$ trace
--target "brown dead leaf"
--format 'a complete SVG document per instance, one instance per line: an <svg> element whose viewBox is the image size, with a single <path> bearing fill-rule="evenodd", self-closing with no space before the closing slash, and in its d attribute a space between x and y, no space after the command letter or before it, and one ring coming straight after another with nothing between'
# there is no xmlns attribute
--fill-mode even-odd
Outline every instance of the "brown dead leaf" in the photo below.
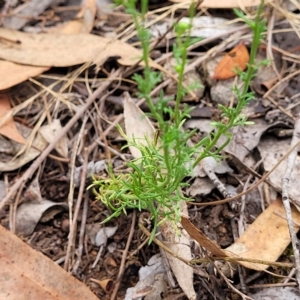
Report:
<svg viewBox="0 0 300 300"><path fill-rule="evenodd" d="M202 246L211 252L214 256L221 257L228 257L237 258L247 259L250 261L240 261L236 260L236 262L248 268L260 271L265 270L270 266L266 264L260 264L251 262L251 260L259 260L269 262L275 262L284 251L290 242L290 236L287 222L284 218L285 212L282 202L279 198L271 204L267 209L263 211L251 225L247 229L241 237L236 240L233 244L224 250L222 250L219 246L209 239L185 217L180 218L182 225L189 234L192 237ZM292 206L292 213L294 222L298 224L300 223L300 213ZM296 231L298 231L299 227L295 226Z"/></svg>
<svg viewBox="0 0 300 300"><path fill-rule="evenodd" d="M16 170L37 157L46 147L48 144L41 136L40 134L37 134L32 144L32 145L27 152L25 152L16 158L9 161L5 161L5 162L0 161L0 172Z"/></svg>
<svg viewBox="0 0 300 300"><path fill-rule="evenodd" d="M204 0L200 5L200 7L213 8L231 8L238 7L242 8L246 7L257 6L261 3L261 0L228 0L224 1L216 0ZM171 2L175 2L178 3L182 2L183 3L192 3L192 1L190 0L171 0ZM268 2L272 2L271 0Z"/></svg>
<svg viewBox="0 0 300 300"><path fill-rule="evenodd" d="M30 66L20 65L12 62L1 60L0 61L0 90L4 90L9 88L22 82L32 77L33 77L37 76L46 71L50 68L46 67L40 67Z"/></svg>
<svg viewBox="0 0 300 300"><path fill-rule="evenodd" d="M160 229L165 242L170 250L178 256L183 258L188 261L192 259L192 256L190 244L190 237L188 232L186 231L178 224L178 227L180 231L180 235L178 235L178 230L174 229L174 225L171 221L167 220L160 225ZM174 257L170 254L166 252L166 255L168 259L170 266L179 285L189 300L194 300L197 298L196 293L194 289L193 272L193 268L180 260ZM188 215L187 204L185 201L181 200L180 205L181 214Z"/></svg>
<svg viewBox="0 0 300 300"><path fill-rule="evenodd" d="M237 75L236 70L239 70L244 71L246 68L249 61L249 54L248 50L244 44L240 43L224 56L224 57L217 66L215 70L215 72L213 76L213 79L228 79Z"/></svg>
<svg viewBox="0 0 300 300"><path fill-rule="evenodd" d="M247 229L242 236L235 241L235 243L228 247L226 251L228 254L232 253L246 259L258 259L268 261L276 261L284 251L291 241L287 222L284 218L285 214L284 206L279 198L271 204L267 209L263 211L251 225ZM246 262L238 262L248 268L261 271L267 269L268 265L257 264ZM300 224L300 213L292 206L292 210L293 222ZM295 226L296 233L299 229L299 226Z"/></svg>
<svg viewBox="0 0 300 300"><path fill-rule="evenodd" d="M67 35L59 33L55 34L31 34L15 31L7 30L0 28L0 37L6 42L0 43L0 58L17 63L35 66L46 66L63 67L81 64L87 62L93 62L100 66L108 57L119 57L119 63L129 66L139 62L141 55L141 51L126 43L116 39L106 38L90 34L69 34ZM150 62L152 66L156 66L155 62Z"/></svg>
<svg viewBox="0 0 300 300"><path fill-rule="evenodd" d="M0 125L0 133L10 139L22 144L24 144L27 142L24 138L19 132L12 117L11 117L2 125ZM0 95L0 118L10 111L11 107L9 97L7 92L3 91Z"/></svg>
<svg viewBox="0 0 300 300"><path fill-rule="evenodd" d="M15 235L0 225L0 258L0 280L1 284L0 295L0 299L32 299L55 300L72 300L76 299L85 300L97 300L98 298L91 292L87 286L72 276L51 260L39 252L34 250Z"/></svg>
<svg viewBox="0 0 300 300"><path fill-rule="evenodd" d="M68 206L66 203L58 202L53 202L45 199L41 199L41 201L35 201L23 203L17 208L16 219L16 233L25 237L29 236L33 233L35 228L39 221L46 222L54 218L55 215L65 210L68 210ZM42 220L40 219L45 218Z"/></svg>
<svg viewBox="0 0 300 300"><path fill-rule="evenodd" d="M24 81L32 77L38 76L49 69L49 67L39 67L26 65L22 65L18 64L8 61L0 60L0 90L4 90ZM96 12L96 5L95 0L88 0L84 5L81 10L78 14L79 19L73 20L65 24L60 28L55 28L52 32L56 31L67 34L74 34L82 32L89 33L92 29L91 27L93 24Z"/></svg>
<svg viewBox="0 0 300 300"><path fill-rule="evenodd" d="M183 216L181 218L181 223L183 227L194 240L198 242L201 246L205 248L212 253L212 255L219 257L226 257L228 256L225 251L224 251L214 242L208 238L197 228L190 222L188 218L187 218Z"/></svg>
<svg viewBox="0 0 300 300"><path fill-rule="evenodd" d="M87 1L83 1L83 6L82 8L77 15L75 20L72 20L68 22L61 27L57 30L57 28L54 28L54 30L51 30L53 34L54 31L66 34L79 33L87 33L91 32L92 28L93 28L97 10L97 5L96 0L85 0Z"/></svg>

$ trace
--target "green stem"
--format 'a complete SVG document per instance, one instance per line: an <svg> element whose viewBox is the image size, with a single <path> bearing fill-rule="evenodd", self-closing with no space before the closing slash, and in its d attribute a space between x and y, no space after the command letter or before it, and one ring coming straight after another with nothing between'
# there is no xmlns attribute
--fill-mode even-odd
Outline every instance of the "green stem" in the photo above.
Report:
<svg viewBox="0 0 300 300"><path fill-rule="evenodd" d="M253 31L253 39L251 48L249 61L245 79L244 78L244 83L243 88L241 93L239 93L238 102L236 108L232 112L232 114L227 125L218 129L218 130L211 141L206 147L200 156L194 161L193 168L204 158L211 155L210 150L215 146L222 135L227 132L233 127L235 126L235 121L239 114L240 114L246 103L245 96L248 92L250 85L256 70L255 61L256 56L260 43L261 35L263 30L260 19L263 8L263 0L258 9L255 20L251 28ZM228 141L219 148L218 152L226 146L231 140L226 140Z"/></svg>

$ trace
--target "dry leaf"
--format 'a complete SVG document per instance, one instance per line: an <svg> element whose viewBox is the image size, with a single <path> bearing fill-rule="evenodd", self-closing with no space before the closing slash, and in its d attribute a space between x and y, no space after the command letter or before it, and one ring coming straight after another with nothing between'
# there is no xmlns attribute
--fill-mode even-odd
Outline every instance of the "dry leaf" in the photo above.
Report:
<svg viewBox="0 0 300 300"><path fill-rule="evenodd" d="M160 254L156 254L150 258L146 266L142 266L139 271L139 280L135 286L127 289L126 294L123 300L142 299L139 297L135 297L138 295L143 291L147 291L150 293L155 282L155 277L159 274L164 274L166 271L164 267L163 261ZM160 297L158 298L153 298L156 299L161 299Z"/></svg>
<svg viewBox="0 0 300 300"><path fill-rule="evenodd" d="M51 219L57 214L65 210L68 210L68 204L64 203L53 202L48 200L43 199L39 202L35 201L36 202L30 202L24 203L19 206L17 210L16 219L16 233L21 235L25 237L32 234L37 224L43 216L43 222L49 221Z"/></svg>
<svg viewBox="0 0 300 300"><path fill-rule="evenodd" d="M261 156L265 159L263 159L263 167L266 172L270 171L279 160L282 156L286 154L290 147L291 139L279 139L273 136L269 135L262 138L260 142L257 147ZM299 203L300 195L299 183L300 169L300 158L297 154L296 160L293 166L289 181L289 193L290 201L295 204L297 209L300 211L300 201ZM274 171L269 175L269 179L271 183L276 189L281 190L282 186L282 182L281 181L285 173L287 163L285 159L280 165L276 167Z"/></svg>
<svg viewBox="0 0 300 300"><path fill-rule="evenodd" d="M90 278L90 281L92 281L100 285L101 288L107 293L111 293L113 290L114 286L114 282L110 279L97 280L97 279Z"/></svg>
<svg viewBox="0 0 300 300"><path fill-rule="evenodd" d="M26 141L22 135L20 134L12 117L11 117L2 125L0 125L0 133L10 139L19 143L24 144L26 143ZM3 91L0 95L0 121L2 116L3 116L11 110L11 107L9 97L7 92Z"/></svg>
<svg viewBox="0 0 300 300"><path fill-rule="evenodd" d="M33 77L37 76L46 71L50 68L46 67L40 67L28 66L16 64L12 62L1 60L0 61L0 90L4 90L22 82L32 77Z"/></svg>
<svg viewBox="0 0 300 300"><path fill-rule="evenodd" d="M87 1L83 1L83 6L82 8L77 15L75 20L72 20L68 22L61 27L59 28L58 32L66 34L79 33L88 33L92 31L97 10L97 5L96 0L85 0ZM53 29L57 32L57 27ZM53 30L50 31L54 32Z"/></svg>
<svg viewBox="0 0 300 300"><path fill-rule="evenodd" d="M87 168L86 176L87 179L91 177L92 175L101 173L102 172L105 170L107 170L107 161L105 160L101 160L96 162L92 161L88 163ZM78 166L80 167L75 167L74 172L73 183L75 187L79 187L80 184L82 179L82 174L83 166ZM68 175L68 179L70 179L70 172Z"/></svg>
<svg viewBox="0 0 300 300"><path fill-rule="evenodd" d="M29 186L28 186L23 194L24 203L29 202L40 202L42 201L42 197L40 189L39 178L40 174L40 170L39 170L34 178L31 182Z"/></svg>
<svg viewBox="0 0 300 300"><path fill-rule="evenodd" d="M20 5L19 4L16 8L3 18L4 19L3 26L6 28L11 29L18 30L24 27L27 23L31 22L44 12L49 6L53 4L54 0L32 0Z"/></svg>
<svg viewBox="0 0 300 300"><path fill-rule="evenodd" d="M85 300L98 300L98 298L91 292L87 286L72 276L55 263L39 252L34 250L15 235L1 226L0 227L0 280L1 284L0 295L0 299L14 300L15 299L32 299L55 300L72 300L76 299Z"/></svg>
<svg viewBox="0 0 300 300"><path fill-rule="evenodd" d="M4 161L0 161L0 171L10 171L15 170L21 167L35 158L45 149L48 144L41 136L42 135L38 134L37 135L34 140L31 147L25 152L16 158L12 159L13 160L2 162ZM18 128L24 128L27 133L25 137L29 136L30 134L30 130L26 127L20 124L19 124Z"/></svg>
<svg viewBox="0 0 300 300"><path fill-rule="evenodd" d="M114 235L118 228L118 226L110 227L103 227L103 225L97 233L95 237L95 241L94 245L98 246L106 246L107 244L108 238L112 237Z"/></svg>
<svg viewBox="0 0 300 300"><path fill-rule="evenodd" d="M178 256L183 258L188 261L192 259L190 244L190 237L188 232L184 230L178 226L180 230L180 237L177 232L174 228L174 224L168 220L160 226L161 232L166 242L168 248L174 253ZM171 268L177 280L179 285L183 291L186 295L188 299L193 300L197 299L196 293L194 289L193 276L193 268L181 261L166 252L167 257ZM181 200L180 204L181 208L181 214L188 215L187 205L185 201Z"/></svg>
<svg viewBox="0 0 300 300"><path fill-rule="evenodd" d="M226 35L230 32L235 28L239 29L240 25L237 23L229 23L228 19L212 16L200 16L198 17L194 17L191 19L187 17L184 17L180 20L183 22L189 24L192 22L192 27L188 33L189 35L194 37L211 38L217 37L221 35ZM169 29L173 23L172 19L165 18L159 22L154 24L149 27L150 33L153 38L158 38L166 34L166 39L168 40L172 38L176 38L176 32L170 32Z"/></svg>
<svg viewBox="0 0 300 300"><path fill-rule="evenodd" d="M234 244L223 250L215 243L208 238L186 218L182 217L181 222L186 231L202 246L211 252L214 256L221 257L228 257L249 259L249 262L243 261L235 261L238 263L248 268L260 271L265 270L269 267L267 264L262 264L252 263L251 259L255 260L270 261L276 261L284 251L290 242L290 236L287 222L284 218L285 212L282 202L279 198L271 204L267 209L263 211L251 225L247 229L242 236L235 241ZM300 224L300 213L292 206L292 213L294 222ZM296 232L300 228L296 226Z"/></svg>
<svg viewBox="0 0 300 300"><path fill-rule="evenodd" d="M124 106L124 113L125 127L127 138L131 139L135 138L136 142L146 145L145 136L151 141L153 140L155 129L150 121L136 104L133 102L128 93L125 93ZM140 150L135 147L131 146L129 148L132 154L136 158L140 158L141 156Z"/></svg>
<svg viewBox="0 0 300 300"><path fill-rule="evenodd" d="M216 0L204 0L200 5L200 7L213 8L231 8L238 7L243 8L253 6L258 6L261 2L261 0L228 0L224 1ZM171 0L171 2L172 2L181 3L179 2L186 3L191 3L194 1L188 0ZM271 0L268 2L272 2Z"/></svg>
<svg viewBox="0 0 300 300"><path fill-rule="evenodd" d="M0 58L17 63L36 66L47 66L62 67L71 66L88 62L93 62L99 65L103 63L110 57L119 57L119 63L130 66L139 62L141 58L141 51L126 43L119 40L101 37L96 35L79 33L77 34L46 34L42 33L38 34L31 34L0 28L0 37L5 41L0 44ZM153 66L159 66L153 62L149 62Z"/></svg>
<svg viewBox="0 0 300 300"><path fill-rule="evenodd" d="M215 70L215 72L213 76L213 79L228 79L237 75L236 71L239 70L244 71L246 68L249 61L249 54L248 50L244 44L240 43L224 56L224 57L217 66Z"/></svg>
<svg viewBox="0 0 300 300"><path fill-rule="evenodd" d="M4 90L24 81L32 77L38 76L49 69L49 67L40 67L25 65L21 65L8 61L0 60L0 90ZM90 29L92 21L91 18L91 14L84 13L87 9L93 12L93 2L96 0L88 0L88 2L83 6L82 10L77 14L83 17L78 20L73 20L63 25L63 27L59 29L55 29L62 33L69 34L73 33L74 34L81 32L87 32L88 29Z"/></svg>
<svg viewBox="0 0 300 300"><path fill-rule="evenodd" d="M225 251L229 254L232 253L246 259L257 259L269 261L276 261L285 250L291 241L287 222L284 218L285 216L285 211L281 200L279 198L266 208L247 229L242 236L235 241L235 243L228 247ZM238 262L242 265L251 269L258 270L264 270L268 268L268 265L257 264L246 262ZM292 206L292 211L293 221L298 224L300 223L300 213ZM295 226L296 233L299 229L299 226Z"/></svg>
<svg viewBox="0 0 300 300"><path fill-rule="evenodd" d="M265 288L259 291L252 294L247 294L254 300L293 300L300 299L300 292L298 287L278 286L274 286L269 288Z"/></svg>
<svg viewBox="0 0 300 300"><path fill-rule="evenodd" d="M198 242L201 246L205 248L212 253L212 255L219 257L226 257L228 256L226 252L221 249L218 245L207 237L197 228L190 222L188 218L187 218L183 216L181 218L181 223L183 227L194 240Z"/></svg>

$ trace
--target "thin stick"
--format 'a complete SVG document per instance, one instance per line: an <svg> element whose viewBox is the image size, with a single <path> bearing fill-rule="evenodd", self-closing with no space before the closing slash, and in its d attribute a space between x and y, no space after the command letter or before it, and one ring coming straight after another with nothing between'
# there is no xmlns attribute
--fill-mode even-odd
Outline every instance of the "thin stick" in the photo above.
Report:
<svg viewBox="0 0 300 300"><path fill-rule="evenodd" d="M114 300L116 297L121 281L124 269L125 263L131 242L133 237L134 229L136 221L136 210L134 210L132 218L132 221L129 235L128 236L127 242L124 250L123 253L122 257L119 271L115 286L111 296L110 300Z"/></svg>
<svg viewBox="0 0 300 300"><path fill-rule="evenodd" d="M292 244L294 255L296 274L296 279L300 287L300 255L298 247L297 247L299 243L296 234L293 222L290 203L289 196L289 183L291 176L292 171L295 164L296 156L297 158L298 147L296 147L289 155L287 159L287 164L285 172L282 178L282 199L286 214L286 217L289 229ZM294 131L291 143L291 147L299 144L300 136L300 116L298 116L295 123Z"/></svg>
<svg viewBox="0 0 300 300"><path fill-rule="evenodd" d="M226 203L237 199L246 194L254 189L260 184L265 181L270 174L279 166L282 161L288 157L288 155L300 145L300 141L298 141L296 145L289 149L286 154L282 156L280 160L274 165L272 169L263 176L262 176L260 180L259 180L253 185L248 189L237 195L233 197L221 200L219 200L211 202L198 203L192 202L187 202L190 204L197 206L206 206L220 204Z"/></svg>
<svg viewBox="0 0 300 300"><path fill-rule="evenodd" d="M64 269L67 270L69 269L69 262L71 255L72 250L74 251L75 247L74 244L76 233L77 225L77 221L83 196L83 194L85 190L85 181L87 172L88 158L88 152L86 147L84 150L84 159L81 177L81 180L79 189L78 196L72 222L69 235L68 238L68 243L66 256L64 264Z"/></svg>
<svg viewBox="0 0 300 300"><path fill-rule="evenodd" d="M77 258L72 271L73 274L77 274L78 270L79 267L82 260L83 249L84 237L86 224L88 211L88 196L87 191L84 198L84 199L81 224L80 229L79 240L77 252Z"/></svg>
<svg viewBox="0 0 300 300"><path fill-rule="evenodd" d="M13 196L21 186L23 184L31 177L54 148L57 144L57 143L74 125L85 112L93 102L97 99L100 94L102 94L115 78L120 75L120 70L118 70L113 72L109 78L101 85L97 88L91 96L89 96L86 102L76 113L70 120L62 130L58 133L57 137L53 140L41 154L31 165L16 183L12 185L7 194L3 199L0 204L0 212L4 207L4 206L8 204Z"/></svg>
<svg viewBox="0 0 300 300"><path fill-rule="evenodd" d="M250 297L245 295L233 286L226 276L216 267L216 269L219 274L224 280L228 286L229 287L236 293L241 296L243 300L247 299L251 300L255 300L254 299Z"/></svg>

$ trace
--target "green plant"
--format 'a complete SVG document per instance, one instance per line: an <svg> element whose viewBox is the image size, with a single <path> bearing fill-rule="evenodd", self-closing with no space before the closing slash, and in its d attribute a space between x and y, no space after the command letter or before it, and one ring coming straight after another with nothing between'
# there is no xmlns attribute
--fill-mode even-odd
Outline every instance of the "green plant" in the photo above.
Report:
<svg viewBox="0 0 300 300"><path fill-rule="evenodd" d="M189 116L190 109L186 107L179 109L181 98L194 87L184 87L183 81L185 68L188 56L188 47L198 40L190 38L191 23L179 22L174 27L177 36L173 51L176 62L175 70L178 76L176 102L174 110L167 106L167 101L162 92L158 102L155 106L150 95L151 91L161 80L161 74L152 70L149 63L150 49L150 33L145 27L148 0L142 0L140 13L136 8L136 0L122 0L117 3L124 5L128 13L132 16L142 48L144 68L143 76L136 73L133 77L137 84L140 98L145 98L150 110L150 116L156 120L158 127L154 141L146 138L146 143L142 144L136 139L128 139L119 126L120 133L127 139L129 145L138 148L142 154L141 158L130 161L127 165L134 170L130 173L117 176L110 170L110 178L95 180L92 185L97 198L105 204L112 210L112 214L105 221L117 216L129 209L146 209L150 211L153 221L152 239L158 226L167 219L177 223L180 219L180 200L193 200L182 196L181 188L187 185L183 180L202 159L208 156L219 157L220 153L229 142L231 138L230 129L235 126L248 124L246 117L241 115L241 111L253 97L253 94L248 92L250 84L256 72L255 57L265 26L264 22L260 20L263 4L259 7L255 21L250 21L240 12L236 11L237 15L245 21L253 31L253 41L249 63L247 71L239 74L245 84L241 92L237 87L233 88L238 100L237 107L229 108L220 105L223 119L228 121L213 122L215 129L211 134L203 139L193 148L187 147L187 141L194 135L195 131L183 131L182 127L185 121ZM227 137L226 142L218 148L214 149L219 139L223 134ZM195 6L193 3L189 9L191 22L195 13ZM189 162L191 167L186 167Z"/></svg>

